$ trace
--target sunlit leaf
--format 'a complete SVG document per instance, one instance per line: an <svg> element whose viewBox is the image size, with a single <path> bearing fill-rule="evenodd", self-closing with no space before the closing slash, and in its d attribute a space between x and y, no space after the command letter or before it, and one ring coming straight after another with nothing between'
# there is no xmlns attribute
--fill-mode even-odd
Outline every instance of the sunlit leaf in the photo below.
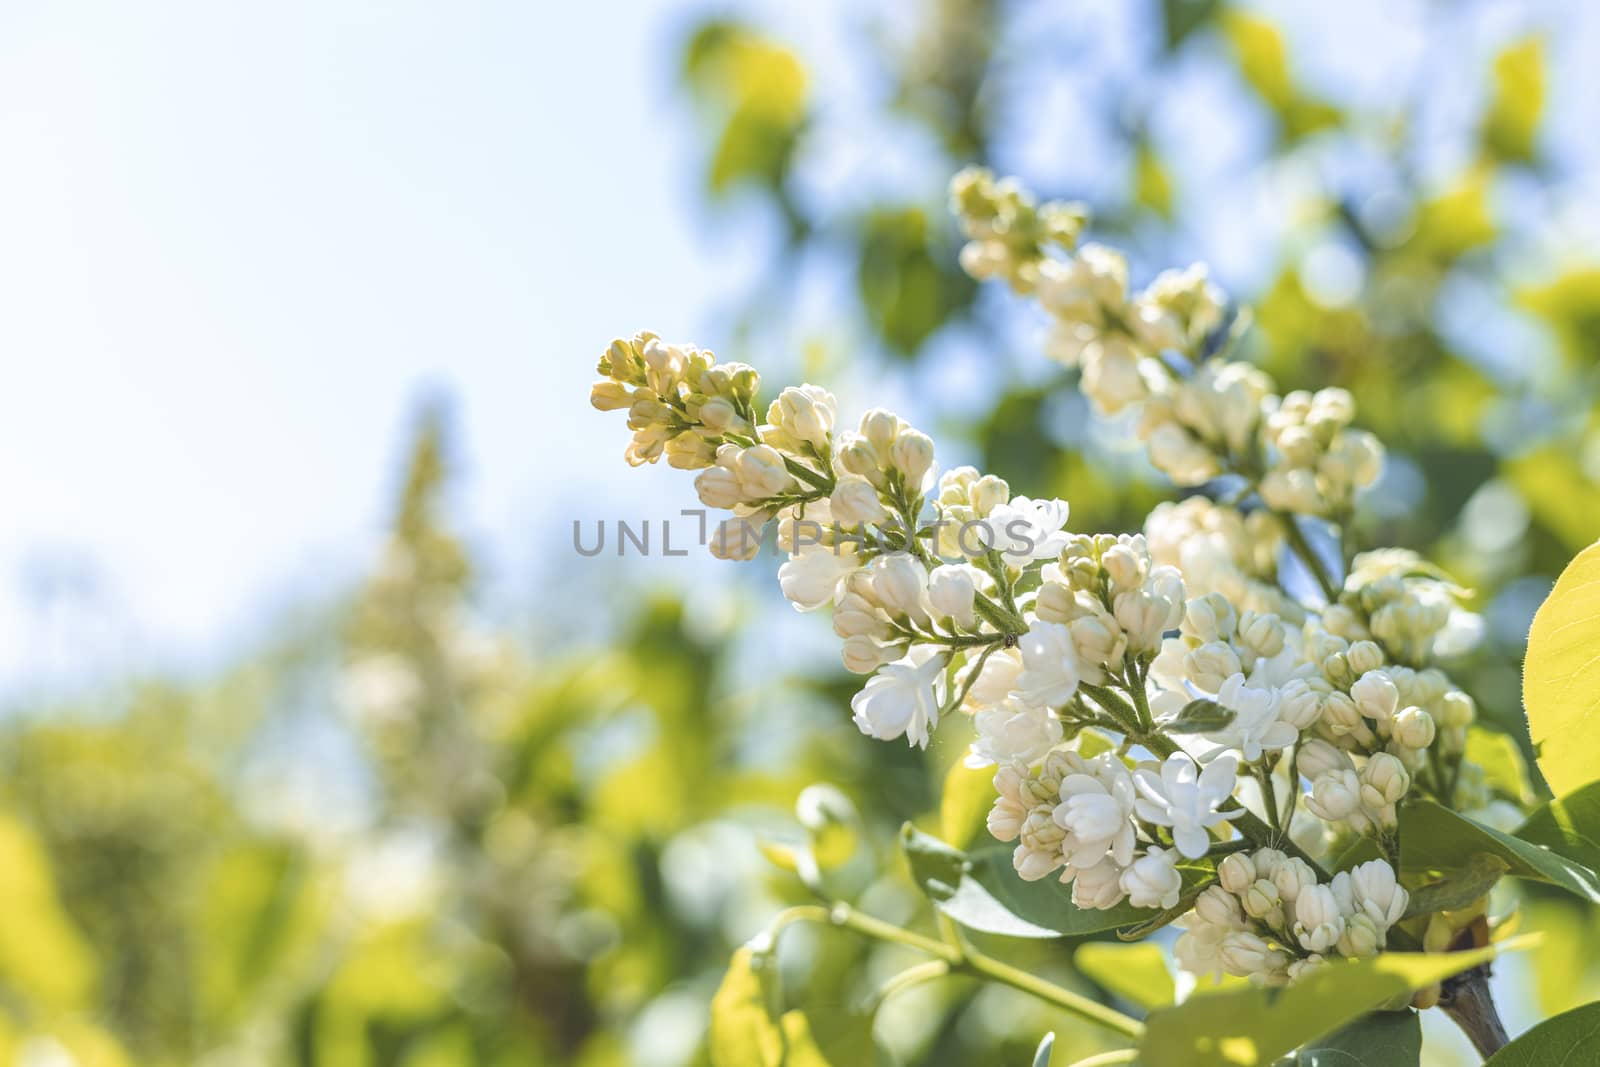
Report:
<svg viewBox="0 0 1600 1067"><path fill-rule="evenodd" d="M1329 961L1284 989L1252 989L1193 998L1181 1005L1152 1012L1139 1047L1147 1062L1195 1067L1264 1067L1296 1049L1384 1006L1404 1004L1412 993L1486 961L1495 955L1494 947L1446 954L1387 953L1361 961Z"/></svg>
<svg viewBox="0 0 1600 1067"><path fill-rule="evenodd" d="M1524 702L1541 772L1555 794L1563 797L1600 778L1600 747L1593 742L1600 734L1600 542L1582 551L1563 571L1549 597L1539 609L1532 624L1524 667Z"/></svg>
<svg viewBox="0 0 1600 1067"><path fill-rule="evenodd" d="M1521 749L1513 738L1502 732L1475 725L1469 728L1463 759L1465 763L1482 769L1485 783L1496 796L1525 807L1533 802L1535 797Z"/></svg>
<svg viewBox="0 0 1600 1067"><path fill-rule="evenodd" d="M1120 944L1109 942L1088 942L1078 947L1073 958L1075 968L1103 988L1126 1001L1148 1009L1169 1006L1176 998L1175 984L1166 962L1166 952L1161 946L1151 943Z"/></svg>
<svg viewBox="0 0 1600 1067"><path fill-rule="evenodd" d="M940 832L945 842L958 849L966 849L984 837L987 815L994 803L996 792L993 783L995 768L971 768L959 759L946 774L940 804Z"/></svg>

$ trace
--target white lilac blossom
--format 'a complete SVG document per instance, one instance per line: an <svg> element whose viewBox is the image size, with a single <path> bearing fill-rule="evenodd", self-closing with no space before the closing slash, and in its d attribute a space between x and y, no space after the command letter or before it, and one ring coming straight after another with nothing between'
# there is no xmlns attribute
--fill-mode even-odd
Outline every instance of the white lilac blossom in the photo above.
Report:
<svg viewBox="0 0 1600 1067"><path fill-rule="evenodd" d="M1029 764L1041 758L1063 740L1063 724L1048 708L1027 706L1011 701L994 706L981 708L973 716L976 737L965 760L967 767L977 768L1010 763Z"/></svg>
<svg viewBox="0 0 1600 1067"><path fill-rule="evenodd" d="M1135 805L1139 817L1156 825L1170 828L1177 851L1189 858L1200 858L1206 854L1210 845L1209 829L1227 819L1227 812L1220 810L1231 797L1235 786L1237 765L1231 756L1222 756L1201 771L1194 761L1184 755L1172 755L1160 765L1159 772L1142 768L1134 773L1139 795Z"/></svg>
<svg viewBox="0 0 1600 1067"><path fill-rule="evenodd" d="M830 609L845 668L866 678L850 707L862 733L924 747L950 710L967 712L974 730L966 764L995 769L989 832L1012 845L1012 866L1027 881L1057 875L1079 908L1175 909L1184 897L1184 872L1216 869L1216 882L1197 894L1174 951L1184 969L1278 985L1331 960L1378 952L1409 903L1388 862L1378 859L1330 877L1318 868L1361 836L1391 857L1400 805L1413 795L1491 810L1481 773L1461 762L1476 707L1437 662L1467 646L1477 626L1458 587L1413 552L1387 548L1355 554L1345 575L1319 573L1320 595L1300 598L1282 581L1281 561L1305 554L1306 521L1339 526L1382 466L1382 446L1356 426L1353 399L1340 388L1282 394L1265 371L1228 356L1236 318L1202 266L1161 273L1141 289L1120 252L1077 242L1087 218L1080 205L1036 202L1020 185L969 169L950 190L966 237L962 267L1035 299L1049 318L1046 353L1075 370L1075 385L1100 413L1122 413L1156 468L1195 495L1154 508L1137 534L1069 534L1067 501L1016 494L1001 476L965 466L938 473L934 441L889 410L868 409L851 428L826 389L800 384L762 406L755 370L644 332L612 343L600 360L590 399L599 410L625 412L631 436L625 460L693 470L700 502L725 513L707 527L713 556L748 561L776 541L780 590L798 611ZM1141 752L1167 758L1135 765Z"/></svg>
<svg viewBox="0 0 1600 1067"><path fill-rule="evenodd" d="M851 702L855 722L863 733L881 740L893 739L905 735L911 745L926 748L932 728L938 724L939 703L936 688L945 668L947 658L920 646L903 658L883 666Z"/></svg>
<svg viewBox="0 0 1600 1067"><path fill-rule="evenodd" d="M1075 647L1070 630L1060 624L1036 621L1018 641L1022 657L1022 669L1016 679L1014 698L1024 705L1035 707L1060 707L1073 699L1079 684Z"/></svg>

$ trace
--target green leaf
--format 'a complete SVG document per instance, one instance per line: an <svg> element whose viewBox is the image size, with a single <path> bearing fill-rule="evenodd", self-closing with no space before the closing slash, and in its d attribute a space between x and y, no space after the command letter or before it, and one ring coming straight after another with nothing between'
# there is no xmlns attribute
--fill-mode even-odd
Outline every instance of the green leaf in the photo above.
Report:
<svg viewBox="0 0 1600 1067"><path fill-rule="evenodd" d="M1401 869L1406 872L1434 870L1448 871L1466 868L1475 853L1488 853L1507 861L1509 874L1554 884L1592 902L1600 903L1600 880L1593 871L1542 846L1489 828L1427 800L1407 805L1400 810Z"/></svg>
<svg viewBox="0 0 1600 1067"><path fill-rule="evenodd" d="M1074 956L1074 965L1077 970L1109 992L1131 1003L1150 1009L1168 1006L1174 1002L1176 995L1175 984L1166 962L1166 954L1160 946L1151 943L1121 944L1106 942L1088 942L1079 947Z"/></svg>
<svg viewBox="0 0 1600 1067"><path fill-rule="evenodd" d="M1185 734L1207 733L1223 729L1236 718L1236 712L1209 699L1196 699L1186 704L1175 718L1163 724L1165 729L1172 733Z"/></svg>
<svg viewBox="0 0 1600 1067"><path fill-rule="evenodd" d="M1486 1062L1485 1067L1556 1067L1566 1065L1573 1067L1592 1062L1595 1049L1600 1046L1600 1003L1591 1003L1546 1020L1500 1050Z"/></svg>
<svg viewBox="0 0 1600 1067"><path fill-rule="evenodd" d="M956 848L965 849L976 840L981 840L985 830L987 815L994 803L996 792L993 782L994 772L993 767L969 768L959 759L946 773L940 807L940 831L945 841Z"/></svg>
<svg viewBox="0 0 1600 1067"><path fill-rule="evenodd" d="M1496 796L1525 807L1532 804L1535 798L1522 752L1516 741L1507 734L1475 725L1469 728L1463 758L1465 763L1481 768L1485 777L1485 783Z"/></svg>
<svg viewBox="0 0 1600 1067"><path fill-rule="evenodd" d="M1564 570L1547 600L1536 613L1530 632L1524 671L1524 701L1541 771L1556 796L1565 796L1600 778L1600 747L1592 742L1600 733L1600 542L1582 551Z"/></svg>
<svg viewBox="0 0 1600 1067"><path fill-rule="evenodd" d="M1413 993L1493 958L1496 950L1492 947L1449 954L1387 953L1360 961L1329 961L1284 989L1250 989L1192 998L1181 1005L1151 1012L1139 1047L1144 1063L1182 1065L1193 1067L1261 1067L1385 1005L1404 1004Z"/></svg>
<svg viewBox="0 0 1600 1067"><path fill-rule="evenodd" d="M1600 870L1600 781L1584 787L1568 796L1553 800L1534 811L1513 835L1535 845L1542 846L1592 870Z"/></svg>
<svg viewBox="0 0 1600 1067"><path fill-rule="evenodd" d="M1411 890L1406 917L1463 909L1485 897L1509 868L1507 861L1499 856L1486 853L1475 853L1470 857L1466 866L1450 877Z"/></svg>
<svg viewBox="0 0 1600 1067"><path fill-rule="evenodd" d="M1377 1012L1366 1016L1332 1034L1306 1044L1285 1066L1302 1067L1416 1067L1420 1060L1422 1043L1420 1020L1416 1012L1407 1009L1393 1012Z"/></svg>
<svg viewBox="0 0 1600 1067"><path fill-rule="evenodd" d="M1106 910L1080 909L1071 903L1070 889L1051 877L1035 882L1026 882L1013 870L1010 847L997 842L966 854L907 823L902 832L902 842L915 879L938 909L960 924L976 931L1025 938L1048 938L1085 935L1139 924L1155 917L1159 913L1125 904ZM1210 879L1211 870L1196 868L1184 871L1186 883Z"/></svg>

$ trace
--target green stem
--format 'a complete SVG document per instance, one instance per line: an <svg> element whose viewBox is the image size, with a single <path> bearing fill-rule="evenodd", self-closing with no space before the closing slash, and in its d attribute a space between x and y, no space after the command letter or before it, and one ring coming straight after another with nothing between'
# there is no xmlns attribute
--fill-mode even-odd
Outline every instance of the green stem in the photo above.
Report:
<svg viewBox="0 0 1600 1067"><path fill-rule="evenodd" d="M1111 1051L1093 1056L1075 1063L1071 1067L1111 1067L1115 1065L1136 1063L1139 1055L1139 1049L1130 1048Z"/></svg>
<svg viewBox="0 0 1600 1067"><path fill-rule="evenodd" d="M878 941L906 946L932 956L952 974L964 974L986 978L1029 994L1086 1020L1132 1038L1137 1038L1143 1034L1143 1023L1096 1001L987 956L968 947L931 939L857 911L842 902L828 907L807 905L790 908L775 918L769 929L770 946L775 947L779 934L791 923L804 921L846 928ZM931 971L919 973L919 980L933 977Z"/></svg>

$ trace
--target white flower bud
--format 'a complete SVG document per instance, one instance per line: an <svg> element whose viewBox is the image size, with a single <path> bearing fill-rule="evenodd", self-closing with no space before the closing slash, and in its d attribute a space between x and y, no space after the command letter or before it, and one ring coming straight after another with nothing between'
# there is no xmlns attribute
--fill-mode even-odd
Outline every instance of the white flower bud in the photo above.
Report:
<svg viewBox="0 0 1600 1067"><path fill-rule="evenodd" d="M934 445L930 438L916 430L906 429L898 435L891 446L889 454L892 463L904 476L906 484L914 489L920 486L924 477L932 467L934 459Z"/></svg>
<svg viewBox="0 0 1600 1067"><path fill-rule="evenodd" d="M1412 706L1403 710L1395 717L1392 733L1393 739L1402 745L1412 749L1424 749L1433 743L1436 735L1436 727L1432 717L1424 708Z"/></svg>
<svg viewBox="0 0 1600 1067"><path fill-rule="evenodd" d="M1284 628L1278 617L1273 614L1263 614L1247 611L1240 617L1239 630L1240 642L1261 657L1269 658L1282 651L1285 643Z"/></svg>
<svg viewBox="0 0 1600 1067"><path fill-rule="evenodd" d="M1184 657L1184 670L1187 677L1194 685L1208 693L1216 693L1228 678L1241 672L1242 667L1237 654L1230 645L1220 642L1209 642L1187 652Z"/></svg>
<svg viewBox="0 0 1600 1067"><path fill-rule="evenodd" d="M1324 774L1330 771L1354 770L1354 765L1347 754L1334 745L1324 740L1314 738L1305 741L1301 744L1296 759L1296 767L1300 775L1314 782Z"/></svg>
<svg viewBox="0 0 1600 1067"><path fill-rule="evenodd" d="M1474 702L1468 694L1459 690L1453 690L1446 693L1440 698L1441 706L1441 725L1451 729L1461 729L1470 725L1476 717Z"/></svg>
<svg viewBox="0 0 1600 1067"><path fill-rule="evenodd" d="M796 440L808 443L820 451L827 445L834 424L836 405L832 395L819 387L808 385L783 389L768 411L768 421Z"/></svg>
<svg viewBox="0 0 1600 1067"><path fill-rule="evenodd" d="M1323 702L1322 719L1331 733L1338 737L1356 731L1364 727L1360 710L1350 696L1342 692L1335 691L1327 696Z"/></svg>
<svg viewBox="0 0 1600 1067"><path fill-rule="evenodd" d="M803 612L816 610L832 602L839 596L842 580L857 568L860 562L855 552L836 552L830 547L817 546L793 556L779 568L779 581L782 594Z"/></svg>
<svg viewBox="0 0 1600 1067"><path fill-rule="evenodd" d="M1384 944L1384 934L1368 915L1358 913L1344 919L1344 930L1337 942L1337 950L1339 954L1348 958L1361 958L1375 955Z"/></svg>
<svg viewBox="0 0 1600 1067"><path fill-rule="evenodd" d="M1008 502L1010 497L1008 484L1002 479L992 475L985 475L975 480L969 491L969 501L975 515L980 518L987 517L995 508Z"/></svg>
<svg viewBox="0 0 1600 1067"><path fill-rule="evenodd" d="M1092 684L1102 684L1105 680L1104 665L1121 665L1127 645L1126 638L1113 617L1101 610L1096 613L1081 615L1067 624L1072 636L1081 674Z"/></svg>
<svg viewBox="0 0 1600 1067"><path fill-rule="evenodd" d="M1307 730L1321 715L1323 696L1304 679L1293 678L1279 688L1279 718L1300 731Z"/></svg>
<svg viewBox="0 0 1600 1067"><path fill-rule="evenodd" d="M928 573L922 564L908 553L897 552L881 556L873 562L871 571L873 592L891 616L924 617L923 603L928 583Z"/></svg>
<svg viewBox="0 0 1600 1067"><path fill-rule="evenodd" d="M1094 866L1087 868L1071 868L1063 872L1063 881L1067 880L1069 873L1072 886L1072 901L1076 907L1094 910L1105 910L1120 904L1126 896L1120 885L1122 869L1108 856Z"/></svg>
<svg viewBox="0 0 1600 1067"><path fill-rule="evenodd" d="M842 436L836 451L836 464L844 472L861 476L880 489L887 484L879 451L864 437L847 434Z"/></svg>
<svg viewBox="0 0 1600 1067"><path fill-rule="evenodd" d="M757 445L740 452L735 461L735 468L741 488L748 499L757 500L769 498L790 490L797 484L786 468L783 455L769 445Z"/></svg>
<svg viewBox="0 0 1600 1067"><path fill-rule="evenodd" d="M1371 756L1360 772L1362 802L1368 807L1376 811L1400 801L1409 790L1410 778L1402 762L1396 757L1384 751Z"/></svg>
<svg viewBox="0 0 1600 1067"><path fill-rule="evenodd" d="M1379 645L1369 640L1359 640L1350 645L1346 655L1352 673L1358 676L1377 670L1384 665L1384 657Z"/></svg>
<svg viewBox="0 0 1600 1067"><path fill-rule="evenodd" d="M766 515L757 515L748 517L734 517L723 520L710 535L708 549L714 557L725 560L742 561L753 559L760 551Z"/></svg>
<svg viewBox="0 0 1600 1067"><path fill-rule="evenodd" d="M888 513L882 503L877 490L869 480L861 475L846 473L838 478L829 502L834 520L846 528L877 523L886 518Z"/></svg>
<svg viewBox="0 0 1600 1067"><path fill-rule="evenodd" d="M1393 868L1384 860L1373 860L1356 866L1350 871L1352 892L1356 908L1371 919L1380 929L1386 930L1400 920L1409 904L1409 893L1398 884Z"/></svg>
<svg viewBox="0 0 1600 1067"><path fill-rule="evenodd" d="M744 495L737 476L732 469L718 465L706 468L695 479L695 487L700 500L708 507L723 509L730 509L744 500Z"/></svg>
<svg viewBox="0 0 1600 1067"><path fill-rule="evenodd" d="M1368 669L1350 688L1351 698L1362 715L1379 723L1387 723L1394 714L1399 702L1399 692L1393 681L1380 671ZM1350 650L1353 654L1359 643Z"/></svg>
<svg viewBox="0 0 1600 1067"><path fill-rule="evenodd" d="M1213 885L1204 890L1196 900L1194 906L1201 919L1212 924L1229 928L1241 928L1243 924L1243 916L1239 900L1220 886Z"/></svg>
<svg viewBox="0 0 1600 1067"><path fill-rule="evenodd" d="M864 413L859 424L859 432L879 455L887 456L904 424L896 415L885 410L875 408Z"/></svg>
<svg viewBox="0 0 1600 1067"><path fill-rule="evenodd" d="M1272 873L1271 879L1278 890L1281 899L1288 904L1296 901L1304 888L1318 884L1315 873L1309 865L1297 857L1284 857ZM1257 858L1258 869L1260 856L1258 851Z"/></svg>
<svg viewBox="0 0 1600 1067"><path fill-rule="evenodd" d="M880 666L898 659L903 652L903 646L884 646L866 634L859 634L848 637L843 643L842 654L845 668L852 673L864 675L873 674Z"/></svg>
<svg viewBox="0 0 1600 1067"><path fill-rule="evenodd" d="M1357 812L1363 800L1363 784L1354 770L1328 770L1314 780L1311 793L1305 798L1307 808L1320 818L1330 821L1338 821L1346 819Z"/></svg>
<svg viewBox="0 0 1600 1067"><path fill-rule="evenodd" d="M971 630L977 624L974 607L976 590L972 567L964 564L952 564L936 567L930 575L928 582L928 599L934 616L940 619L951 618L961 628Z"/></svg>
<svg viewBox="0 0 1600 1067"><path fill-rule="evenodd" d="M1222 594L1213 592L1190 600L1186 606L1184 630L1205 643L1226 641L1233 636L1239 618L1232 604Z"/></svg>
<svg viewBox="0 0 1600 1067"><path fill-rule="evenodd" d="M1218 870L1219 882L1224 889L1233 894L1243 894L1255 881L1257 876L1253 862L1248 854L1237 852L1226 855L1219 865Z"/></svg>
<svg viewBox="0 0 1600 1067"><path fill-rule="evenodd" d="M1345 923L1332 890L1326 885L1306 884L1294 899L1294 917L1293 932L1302 947L1311 952L1324 952L1334 948L1344 932Z"/></svg>
<svg viewBox="0 0 1600 1067"><path fill-rule="evenodd" d="M1129 545L1119 543L1107 549L1101 556L1101 565L1108 577L1112 594L1133 591L1141 586L1144 576L1140 558Z"/></svg>
<svg viewBox="0 0 1600 1067"><path fill-rule="evenodd" d="M1246 913L1253 918L1269 921L1282 919L1282 900L1280 892L1273 881L1263 878L1250 883L1243 895L1243 907Z"/></svg>
<svg viewBox="0 0 1600 1067"><path fill-rule="evenodd" d="M1276 849L1268 848L1256 849L1251 855L1251 858L1257 878L1273 879L1279 869L1288 858L1284 853Z"/></svg>
<svg viewBox="0 0 1600 1067"><path fill-rule="evenodd" d="M1247 977L1266 974L1283 966L1287 957L1272 949L1266 941L1257 934L1242 930L1228 933L1222 940L1219 949L1220 960L1228 973L1238 977Z"/></svg>
<svg viewBox="0 0 1600 1067"><path fill-rule="evenodd" d="M835 608L832 623L835 634L843 639L862 635L886 640L893 632L888 620L884 619L873 602L858 594L847 592Z"/></svg>
<svg viewBox="0 0 1600 1067"><path fill-rule="evenodd" d="M1171 909L1177 905L1182 889L1182 879L1176 868L1177 850L1153 847L1120 874L1120 885L1134 907Z"/></svg>

